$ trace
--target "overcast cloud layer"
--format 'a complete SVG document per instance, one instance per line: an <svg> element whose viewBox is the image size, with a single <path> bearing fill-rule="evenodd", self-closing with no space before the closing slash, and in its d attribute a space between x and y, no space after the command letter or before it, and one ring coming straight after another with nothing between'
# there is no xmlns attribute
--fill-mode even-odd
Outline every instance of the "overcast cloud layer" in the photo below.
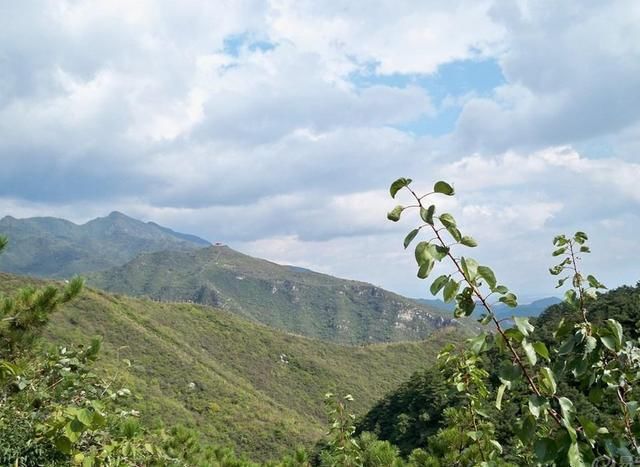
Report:
<svg viewBox="0 0 640 467"><path fill-rule="evenodd" d="M585 264L611 286L639 281L640 223L640 4L636 1L377 1L373 2L255 1L61 1L1 2L0 8L0 216L56 215L80 222L115 210L228 244L249 254L374 283L411 296L426 296L427 284L416 279L411 254L402 250L402 239L412 224L392 225L384 217L393 204L386 191L391 180L404 175L426 190L439 177L455 183L459 196L443 204L480 243L476 256L496 269L501 280L528 297L554 294L553 281L548 276L550 238L557 233L586 230L592 238L594 253Z"/></svg>

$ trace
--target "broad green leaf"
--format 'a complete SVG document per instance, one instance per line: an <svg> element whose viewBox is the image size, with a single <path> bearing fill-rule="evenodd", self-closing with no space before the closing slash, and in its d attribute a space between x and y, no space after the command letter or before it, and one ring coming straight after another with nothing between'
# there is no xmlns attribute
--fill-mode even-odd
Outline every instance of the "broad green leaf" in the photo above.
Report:
<svg viewBox="0 0 640 467"><path fill-rule="evenodd" d="M532 344L525 339L522 340L521 345L529 362L532 366L535 366L537 362L537 356L534 348Z"/></svg>
<svg viewBox="0 0 640 467"><path fill-rule="evenodd" d="M405 178L399 178L392 183L390 187L390 194L393 199L396 195L399 190L409 185L412 181L411 179Z"/></svg>
<svg viewBox="0 0 640 467"><path fill-rule="evenodd" d="M512 293L508 293L499 298L499 301L503 303L512 308L518 307L517 306L517 297Z"/></svg>
<svg viewBox="0 0 640 467"><path fill-rule="evenodd" d="M558 402L562 410L563 417L568 419L572 419L571 418L574 412L574 406L572 402L568 398L564 397L559 397Z"/></svg>
<svg viewBox="0 0 640 467"><path fill-rule="evenodd" d="M61 452L65 454L71 454L72 444L71 440L64 436L60 436L62 437L58 437L55 441L55 445L57 449Z"/></svg>
<svg viewBox="0 0 640 467"><path fill-rule="evenodd" d="M528 402L528 407L531 414L537 419L548 404L547 399L541 396L531 395Z"/></svg>
<svg viewBox="0 0 640 467"><path fill-rule="evenodd" d="M613 319L607 319L607 327L612 333L616 340L616 349L621 349L623 342L623 332L622 327L619 322Z"/></svg>
<svg viewBox="0 0 640 467"><path fill-rule="evenodd" d="M501 410L501 405L504 394L506 388L506 384L501 384L498 389L496 399L495 405L498 410Z"/></svg>
<svg viewBox="0 0 640 467"><path fill-rule="evenodd" d="M431 205L426 209L421 207L420 211L420 215L423 221L430 225L434 225L433 218L435 211L435 205Z"/></svg>
<svg viewBox="0 0 640 467"><path fill-rule="evenodd" d="M558 450L557 446L553 439L552 439L546 437L538 439L534 442L534 452L538 461L541 463L547 463L553 461Z"/></svg>
<svg viewBox="0 0 640 467"><path fill-rule="evenodd" d="M497 450L499 454L501 454L503 453L503 449L501 444L496 440L491 439L490 442Z"/></svg>
<svg viewBox="0 0 640 467"><path fill-rule="evenodd" d="M567 247L563 247L556 249L552 254L553 257L558 256L563 254L567 251Z"/></svg>
<svg viewBox="0 0 640 467"><path fill-rule="evenodd" d="M570 467L584 467L585 465L584 461L583 461L581 452L580 452L578 443L574 441L571 445L568 452L568 458Z"/></svg>
<svg viewBox="0 0 640 467"><path fill-rule="evenodd" d="M583 232L579 231L574 234L574 240L579 244L584 244L588 239L587 235Z"/></svg>
<svg viewBox="0 0 640 467"><path fill-rule="evenodd" d="M434 192L444 194L450 196L454 195L454 190L452 186L446 182L442 181L439 181L435 183L433 190Z"/></svg>
<svg viewBox="0 0 640 467"><path fill-rule="evenodd" d="M500 367L498 375L501 383L506 385L510 389L520 380L522 372L521 368L517 365L513 364L509 362L506 362Z"/></svg>
<svg viewBox="0 0 640 467"><path fill-rule="evenodd" d="M471 351L476 355L481 353L487 346L487 335L484 333L482 333L477 336L473 338L468 340Z"/></svg>
<svg viewBox="0 0 640 467"><path fill-rule="evenodd" d="M479 276L485 280L491 291L494 291L496 288L496 283L497 283L494 272L490 268L486 266L478 266L477 271Z"/></svg>
<svg viewBox="0 0 640 467"><path fill-rule="evenodd" d="M592 275L587 275L587 280L590 286L591 287L599 289L601 288L606 290L606 286L605 286L601 283Z"/></svg>
<svg viewBox="0 0 640 467"><path fill-rule="evenodd" d="M546 346L543 342L536 342L532 344L537 354L548 361L549 361L550 357L549 356L549 352Z"/></svg>
<svg viewBox="0 0 640 467"><path fill-rule="evenodd" d="M565 235L559 235L555 237L554 236L553 243L556 246L561 246L567 244L568 241L567 240Z"/></svg>
<svg viewBox="0 0 640 467"><path fill-rule="evenodd" d="M522 420L521 425L517 433L518 436L523 443L528 444L532 440L535 435L536 429L536 422L535 418L531 415L526 415Z"/></svg>
<svg viewBox="0 0 640 467"><path fill-rule="evenodd" d="M425 261L421 264L419 269L417 275L420 279L425 279L430 274L436 262L431 258Z"/></svg>
<svg viewBox="0 0 640 467"><path fill-rule="evenodd" d="M431 251L429 242L425 241L420 241L416 246L414 251L414 255L417 263L420 265L426 261L433 258Z"/></svg>
<svg viewBox="0 0 640 467"><path fill-rule="evenodd" d="M446 228L451 227L455 227L456 225L455 219L454 219L452 215L447 213L444 213L439 216L440 221Z"/></svg>
<svg viewBox="0 0 640 467"><path fill-rule="evenodd" d="M449 254L450 248L446 246L436 245L435 244L433 253L434 258L440 261L444 258Z"/></svg>
<svg viewBox="0 0 640 467"><path fill-rule="evenodd" d="M559 288L563 286L566 281L569 277L568 276L558 280L558 284L554 287L556 288Z"/></svg>
<svg viewBox="0 0 640 467"><path fill-rule="evenodd" d="M79 411L76 417L81 423L87 427L91 427L93 423L93 412L85 408Z"/></svg>
<svg viewBox="0 0 640 467"><path fill-rule="evenodd" d="M600 336L600 339L606 348L610 350L615 352L616 350L616 340L614 336L608 335L604 335L606 336Z"/></svg>
<svg viewBox="0 0 640 467"><path fill-rule="evenodd" d="M476 241L472 237L468 236L463 236L460 241L461 244L468 247L475 247L478 245Z"/></svg>
<svg viewBox="0 0 640 467"><path fill-rule="evenodd" d="M447 226L446 229L452 237L456 242L460 242L462 239L462 235L459 229L455 226Z"/></svg>
<svg viewBox="0 0 640 467"><path fill-rule="evenodd" d="M503 295L507 293L508 292L508 288L506 286L502 285L498 285L495 289L494 291L499 294Z"/></svg>
<svg viewBox="0 0 640 467"><path fill-rule="evenodd" d="M404 248L406 249L413 240L418 234L420 230L420 229L417 228L408 233L404 240Z"/></svg>
<svg viewBox="0 0 640 467"><path fill-rule="evenodd" d="M400 205L397 205L394 209L387 214L387 219L391 220L391 221L395 222L399 221L402 213L404 209L404 207Z"/></svg>
<svg viewBox="0 0 640 467"><path fill-rule="evenodd" d="M579 251L582 253L590 253L591 251L589 247L584 245L582 246L581 246Z"/></svg>
<svg viewBox="0 0 640 467"><path fill-rule="evenodd" d="M449 275L442 275L435 279L430 288L430 292L431 292L433 296L438 294L442 288L444 288L447 283L449 279Z"/></svg>
<svg viewBox="0 0 640 467"><path fill-rule="evenodd" d="M447 283L444 288L443 295L443 299L445 303L451 302L457 293L459 287L459 283L455 279L451 278Z"/></svg>
<svg viewBox="0 0 640 467"><path fill-rule="evenodd" d="M529 336L529 332L533 332L534 328L534 326L529 323L529 319L525 317L521 317L515 316L513 319L516 326L524 336Z"/></svg>
<svg viewBox="0 0 640 467"><path fill-rule="evenodd" d="M471 258L462 257L460 261L462 269L465 274L466 278L471 281L475 280L478 274L478 269L479 265L477 261Z"/></svg>
<svg viewBox="0 0 640 467"><path fill-rule="evenodd" d="M554 375L550 368L546 367L540 368L540 380L541 386L544 392L550 395L554 395L557 390L557 386Z"/></svg>

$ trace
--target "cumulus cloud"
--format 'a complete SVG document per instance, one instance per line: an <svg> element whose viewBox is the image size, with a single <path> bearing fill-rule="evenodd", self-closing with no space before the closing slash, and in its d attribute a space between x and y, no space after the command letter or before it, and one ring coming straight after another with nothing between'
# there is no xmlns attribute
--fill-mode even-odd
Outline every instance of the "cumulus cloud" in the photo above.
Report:
<svg viewBox="0 0 640 467"><path fill-rule="evenodd" d="M615 282L636 280L628 259L640 249L629 233L640 226L637 214L640 136L639 6L631 0L610 4L591 2L426 1L324 2L277 0L151 2L50 0L42 2L4 2L0 7L0 211L17 216L56 215L82 222L115 209L230 244L259 256L366 280L414 295L424 295L425 285L415 279L410 257L400 247L407 226L388 223L384 217L391 204L384 189L397 176L411 176L420 185L443 177L455 183L460 197L443 203L482 244L481 260L497 263L497 269L525 292L546 293L545 260L538 253L555 231L589 227L615 245L606 249L621 264L609 277ZM446 64L481 61L497 63L503 76L502 84L487 91L471 72L462 95L455 88L433 90L420 79L436 75ZM435 139L410 130L415 122L460 111L451 132ZM510 259L518 259L522 273L514 276ZM356 74L372 78L367 85L357 82Z"/></svg>

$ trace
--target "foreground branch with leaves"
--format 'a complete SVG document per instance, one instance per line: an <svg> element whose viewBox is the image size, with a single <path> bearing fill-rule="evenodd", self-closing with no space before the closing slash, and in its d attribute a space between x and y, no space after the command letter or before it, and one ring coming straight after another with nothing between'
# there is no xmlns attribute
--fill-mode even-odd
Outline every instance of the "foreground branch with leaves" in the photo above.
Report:
<svg viewBox="0 0 640 467"><path fill-rule="evenodd" d="M565 294L565 301L570 308L580 312L581 321L560 321L554 334L557 346L549 349L544 342L532 340L533 326L527 318L513 317L514 326L509 328L495 316L492 301L496 299L510 307L517 307L517 297L505 286L500 284L491 268L466 255L463 249L476 247L477 243L471 236L463 234L453 216L447 212L438 214L436 204L427 202L438 196L452 196L456 193L449 183L439 180L427 194L419 194L411 188L412 179L402 178L393 182L389 193L393 199L403 190L409 194L409 204L395 206L388 214L389 221L398 222L405 211L416 210L422 222L404 238L405 249L424 231L428 232L428 240L418 242L414 249L419 279L429 278L436 267L448 268L450 272L438 276L431 283L430 290L433 295L441 294L446 303L456 301L454 317L470 317L478 307L481 311L479 321L484 325L491 325L492 329L470 340L467 348L456 361L456 371L448 376L468 402L467 422L456 421L457 425L466 424L475 428L467 432L467 437L480 447L471 462L485 465L493 463L503 449L492 436L491 423L479 425L477 420L487 420L483 394L476 360L491 351L501 356L499 374L500 383L494 394L495 406L499 411L508 391L524 391L528 393L527 400L522 402L520 427L516 430L520 441L515 445L516 453L509 453L524 463L536 462L546 464L582 466L603 455L613 459L628 458L638 454L637 392L634 387L640 375L637 357L639 350L637 341L625 340L621 324L611 318L599 326L589 321L588 306L597 296L597 291L606 288L592 275L583 275L579 266L582 255L590 252L587 234L578 231L572 236L561 235L554 238L553 256L562 260L550 269L551 274L561 276L557 285L562 288L567 280L572 285ZM559 392L557 380L562 377L587 393L595 403L614 396L619 406L622 423L618 426L598 426L595 422L576 412L571 398ZM454 349L449 347L440 357L450 363ZM477 443L478 439L488 439L489 443Z"/></svg>

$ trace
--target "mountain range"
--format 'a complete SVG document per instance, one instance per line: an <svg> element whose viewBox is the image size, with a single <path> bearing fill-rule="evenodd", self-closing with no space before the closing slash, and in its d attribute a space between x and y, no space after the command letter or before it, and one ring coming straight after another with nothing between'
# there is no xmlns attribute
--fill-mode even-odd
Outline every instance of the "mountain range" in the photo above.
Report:
<svg viewBox="0 0 640 467"><path fill-rule="evenodd" d="M12 273L44 277L67 278L76 274L84 274L120 265L141 253L166 250L186 250L208 246L210 243L196 236L175 232L152 222L142 222L118 212L113 212L105 217L99 217L81 225L63 219L51 217L39 217L19 219L9 216L0 219L0 234L7 236L10 242L5 252L0 258L0 270Z"/></svg>

